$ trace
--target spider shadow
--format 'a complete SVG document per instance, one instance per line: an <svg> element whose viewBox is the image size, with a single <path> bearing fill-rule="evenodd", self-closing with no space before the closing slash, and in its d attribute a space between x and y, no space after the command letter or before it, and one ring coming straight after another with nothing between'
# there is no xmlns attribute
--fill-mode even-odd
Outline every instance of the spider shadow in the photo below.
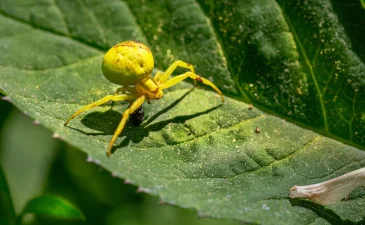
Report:
<svg viewBox="0 0 365 225"><path fill-rule="evenodd" d="M219 105L214 107L213 107L201 112L195 113L190 115L178 116L175 117L170 119L161 121L150 125L146 124L142 124L140 129L138 130L139 135L126 135L126 138L117 146L113 148L113 150L127 146L130 142L131 141L134 143L138 143L143 140L143 138L148 136L150 131L157 131L162 129L168 125L173 123L178 124L182 124L191 119L208 113L222 106L223 105Z"/></svg>
<svg viewBox="0 0 365 225"><path fill-rule="evenodd" d="M183 123L188 120L201 115L206 114L222 106L222 104L211 108L201 112L196 113L189 115L179 116L152 124L151 123L159 117L167 112L178 104L189 94L195 89L193 88L188 91L182 96L166 107L162 110L156 113L140 126L135 126L131 124L126 124L124 129L120 136L121 137L125 137L121 143L117 146L113 147L112 152L119 148L127 146L130 142L137 143L141 142L144 138L148 136L150 131L157 131L162 129L171 123ZM111 107L110 109L104 112L92 112L86 115L81 121L82 124L90 129L99 131L101 132L88 132L75 128L69 127L82 133L93 136L98 136L113 135L122 117L122 113L116 111Z"/></svg>
<svg viewBox="0 0 365 225"><path fill-rule="evenodd" d="M99 133L93 132L93 133L80 130L81 129L71 128L88 135L94 136L105 135L113 135L119 124L123 114L113 109L115 101L111 103L110 109L104 112L92 112L86 115L81 121L82 124L90 129L100 131ZM193 89L191 89L178 99L168 106L162 110L158 112L146 121L146 122L139 126L135 126L131 124L127 123L121 135L119 136L126 136L125 133L130 133L135 130L139 131L144 129L144 127L152 122L157 118L163 114L167 112L183 100Z"/></svg>

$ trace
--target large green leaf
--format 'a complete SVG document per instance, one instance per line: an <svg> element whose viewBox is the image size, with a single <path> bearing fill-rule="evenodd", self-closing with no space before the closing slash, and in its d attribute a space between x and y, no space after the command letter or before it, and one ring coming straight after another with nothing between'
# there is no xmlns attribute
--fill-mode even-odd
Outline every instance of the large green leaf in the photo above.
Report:
<svg viewBox="0 0 365 225"><path fill-rule="evenodd" d="M231 74L235 77L237 86L243 96L247 95L254 102L296 120L301 121L327 135L335 135L350 142L365 146L365 62L365 12L361 5L360 1L335 1L325 0L299 1L279 0L275 1L267 0L258 1L241 1L237 3L220 3L214 4L201 1L216 30L229 62Z"/></svg>
<svg viewBox="0 0 365 225"><path fill-rule="evenodd" d="M89 154L88 160L99 164L112 172L114 176L120 177L141 187L140 189L160 196L163 201L183 207L195 208L203 215L255 223L276 224L301 224L350 221L359 222L365 217L363 191L343 202L324 207L314 205L304 201L292 201L288 199L288 189L295 184L303 185L328 179L363 166L365 156L364 152L290 123L256 109L249 110L246 102L316 130L327 136L335 137L363 148L365 139L364 84L364 9L359 1L261 1L105 1L43 0L40 5L34 0L0 0L0 17L0 87L17 107L56 133L61 138ZM194 89L186 82L166 91L163 99L144 106L147 118L140 127L128 126L118 140L115 152L109 160L104 152L127 104L104 105L78 117L67 127L62 126L65 119L78 108L113 92L116 86L107 82L101 73L100 64L104 51L121 40L135 39L148 43L154 54L157 68L163 70L174 60L180 59L194 64L198 73L214 81L228 97L226 104L221 105L219 97L208 89ZM260 134L253 133L257 126L262 130Z"/></svg>

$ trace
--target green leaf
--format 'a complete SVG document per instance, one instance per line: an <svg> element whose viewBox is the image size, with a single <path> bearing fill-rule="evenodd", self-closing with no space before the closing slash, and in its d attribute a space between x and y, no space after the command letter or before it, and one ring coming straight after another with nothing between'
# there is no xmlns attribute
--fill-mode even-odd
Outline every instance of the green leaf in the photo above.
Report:
<svg viewBox="0 0 365 225"><path fill-rule="evenodd" d="M326 135L334 135L351 143L365 146L365 64L365 29L363 25L365 20L365 14L359 1L332 1L328 0L298 1L279 0L275 1L260 0L258 1L245 1L237 3L230 3L220 2L216 4L201 1L219 36L222 40L221 44L229 60L231 74L235 75L236 83L243 97L247 95L251 100L260 105L302 122L316 129Z"/></svg>
<svg viewBox="0 0 365 225"><path fill-rule="evenodd" d="M365 14L360 1L273 1L264 0L246 1L106 1L50 1L39 6L33 1L26 0L20 1L3 0L0 4L0 81L0 87L17 107L53 131L62 139L89 154L88 161L96 163L109 170L112 174L140 186L139 190L160 196L162 201L182 207L194 208L202 215L254 223L277 224L292 224L361 222L365 216L362 208L365 203L363 191L345 201L324 207L288 198L288 189L296 184L301 185L320 182L364 166L365 153L360 149L365 147L364 75L365 45L364 19ZM106 81L101 72L100 66L104 51L119 42L127 39L139 40L149 45L154 54L157 69L164 70L173 61L179 59L193 64L199 74L212 80L226 94L227 102L221 106L219 97L208 88L191 90L192 86L185 82L166 91L163 99L143 106L147 117L140 127L127 126L118 139L116 150L109 160L106 156L106 149L123 112L129 103L101 106L79 116L66 127L62 124L74 111L87 104L115 91L117 86ZM274 116L279 115L304 126L319 131L321 135ZM325 136L338 139L358 147L352 147ZM256 107L249 111L247 103L253 103ZM255 134L256 127L260 128L261 134ZM265 109L269 114L255 108Z"/></svg>
<svg viewBox="0 0 365 225"><path fill-rule="evenodd" d="M4 116L5 122L1 127L0 144L0 149L1 155L0 160L0 164L7 176L8 183L11 188L12 197L14 204L14 209L17 214L21 212L28 201L36 196L41 194L47 182L47 178L51 164L54 160L59 142L52 139L52 133L48 130L41 126L36 126L32 119L17 110L6 109L6 105L0 104L0 108L3 105L1 112L11 111L9 115L5 114L0 116Z"/></svg>
<svg viewBox="0 0 365 225"><path fill-rule="evenodd" d="M51 217L59 219L72 220L85 220L83 213L75 206L67 200L61 197L49 195L44 195L31 200L27 204L25 208L22 213L22 215L29 213L34 213L34 215Z"/></svg>
<svg viewBox="0 0 365 225"><path fill-rule="evenodd" d="M15 224L16 220L16 217L11 197L9 189L7 183L5 175L0 165L0 209L1 213L0 220L0 224L9 225Z"/></svg>

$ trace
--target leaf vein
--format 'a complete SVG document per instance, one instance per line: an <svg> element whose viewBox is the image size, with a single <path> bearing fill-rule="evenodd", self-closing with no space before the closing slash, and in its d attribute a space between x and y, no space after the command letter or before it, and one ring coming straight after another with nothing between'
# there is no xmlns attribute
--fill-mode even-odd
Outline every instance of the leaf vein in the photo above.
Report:
<svg viewBox="0 0 365 225"><path fill-rule="evenodd" d="M87 10L87 11L91 17L92 20L96 27L99 32L100 37L103 43L101 44L106 44L107 42L107 38L105 37L105 33L100 24L99 21L95 15L95 13L91 10L90 9L88 5L86 4L84 4L84 5ZM81 0L80 2L82 2Z"/></svg>
<svg viewBox="0 0 365 225"><path fill-rule="evenodd" d="M61 9L61 8L58 3L58 0L53 0L53 3L54 5L58 10L62 16L62 19L64 23L66 30L66 35L69 36L70 36L71 33L67 22L65 18L65 16Z"/></svg>
<svg viewBox="0 0 365 225"><path fill-rule="evenodd" d="M133 20L134 20L138 28L137 28L140 32L143 35L144 39L146 45L149 46L148 40L146 35L144 31L141 27L144 27L140 25L138 21L138 17L136 16L136 12L134 11L133 10L131 6L126 2L128 1L125 1L121 0L121 2L125 4L130 12L130 15L133 16Z"/></svg>
<svg viewBox="0 0 365 225"><path fill-rule="evenodd" d="M218 32L215 24L212 20L203 9L203 8L197 0L194 0L194 3L198 5L201 11L204 15L206 18L208 24L211 29L213 36L216 40L217 46L221 53L224 61L227 65L228 72L234 81L236 87L242 96L247 102L251 102L250 98L249 97L243 90L240 86L238 82L238 77L240 76L234 76L233 67L231 63L228 59L228 54L225 49L223 43L222 39Z"/></svg>
<svg viewBox="0 0 365 225"><path fill-rule="evenodd" d="M63 69L68 67L72 67L76 66L80 64L82 64L88 61L92 61L97 58L99 58L102 56L100 55L97 55L85 58L84 58L80 60L70 64L64 65L57 67L48 68L42 69L27 69L15 67L5 66L0 65L0 68L7 69L13 69L28 72L46 72L54 70Z"/></svg>
<svg viewBox="0 0 365 225"><path fill-rule="evenodd" d="M322 138L321 136L316 136L311 140L306 143L295 151L282 158L271 163L261 167L257 169L252 170L236 175L224 177L198 177L182 178L178 178L174 181L179 180L195 180L214 179L230 179L243 175L243 176L248 174L257 172L264 169L268 168L275 164L279 163L285 160L289 160L292 156L301 151L308 148L311 145ZM242 121L239 123L243 122L245 121Z"/></svg>
<svg viewBox="0 0 365 225"><path fill-rule="evenodd" d="M81 40L74 37L67 36L64 34L60 33L47 29L43 27L38 26L34 24L31 24L26 21L19 18L13 16L4 12L4 11L0 9L0 14L5 17L9 19L13 20L20 23L31 27L34 29L50 34L61 37L65 37L82 45L94 50L98 52L102 52L102 48L99 46L91 45L91 43L86 43Z"/></svg>
<svg viewBox="0 0 365 225"><path fill-rule="evenodd" d="M305 64L306 64L308 68L316 89L321 107L322 114L323 118L324 128L327 133L329 130L327 119L327 115L325 106L321 90L320 89L313 67L311 63L303 46L303 45L290 21L284 11L284 9L282 9L283 16L289 27L289 28L293 35L295 40L299 47L301 54L304 58Z"/></svg>
<svg viewBox="0 0 365 225"><path fill-rule="evenodd" d="M166 146L177 146L179 145L193 143L201 139L202 138L210 136L215 134L216 133L226 131L233 129L237 126L241 125L243 123L250 122L265 118L265 115L261 115L257 116L242 120L236 123L230 125L226 127L223 127L212 132L203 134L204 135L196 136L195 138L185 141L177 143L170 144L166 144L155 146L152 147L158 148ZM140 149L145 149L145 147L139 147L133 146L133 148Z"/></svg>

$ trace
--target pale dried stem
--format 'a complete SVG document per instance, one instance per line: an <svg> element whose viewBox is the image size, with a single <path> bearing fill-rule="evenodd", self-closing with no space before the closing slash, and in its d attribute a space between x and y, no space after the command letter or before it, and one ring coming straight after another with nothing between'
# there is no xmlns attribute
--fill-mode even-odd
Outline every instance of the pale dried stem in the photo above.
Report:
<svg viewBox="0 0 365 225"><path fill-rule="evenodd" d="M293 198L301 198L299 197L307 198L316 203L321 204L329 204L334 203L341 200L346 197L355 189L360 186L365 186L365 168L361 168L363 169L356 170L333 179L320 183L304 186L295 186L290 189L290 197Z"/></svg>

